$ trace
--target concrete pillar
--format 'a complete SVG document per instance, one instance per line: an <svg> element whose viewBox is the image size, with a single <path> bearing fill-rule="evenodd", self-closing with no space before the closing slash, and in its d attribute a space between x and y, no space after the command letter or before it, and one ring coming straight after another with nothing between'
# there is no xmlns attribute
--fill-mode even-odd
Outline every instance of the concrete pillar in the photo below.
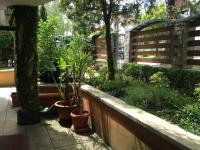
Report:
<svg viewBox="0 0 200 150"><path fill-rule="evenodd" d="M20 100L21 110L23 112L38 112L39 110L38 92L37 77L37 48L36 44L37 40L37 35L36 35L38 20L38 11L37 7L25 6L15 6L14 8L13 6L14 12L15 21L16 29L15 39L16 51L16 85L18 96L19 102Z"/></svg>

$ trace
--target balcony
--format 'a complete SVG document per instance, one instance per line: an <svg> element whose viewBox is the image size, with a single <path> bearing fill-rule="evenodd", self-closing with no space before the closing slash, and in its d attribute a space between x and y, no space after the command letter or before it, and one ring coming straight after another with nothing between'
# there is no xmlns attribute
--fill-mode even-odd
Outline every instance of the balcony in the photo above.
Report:
<svg viewBox="0 0 200 150"><path fill-rule="evenodd" d="M4 88L0 88L0 125L1 129L0 132L1 138L6 139L8 135L12 135L12 143L17 143L19 139L13 137L21 135L28 138L27 142L30 146L32 150L45 149L55 150L68 149L89 149L93 150L98 149L102 150L105 149L127 150L150 149L194 149L198 150L200 146L200 137L192 134L155 116L135 107L127 105L122 101L92 87L87 85L82 85L83 99L83 107L90 112L90 116L89 123L91 130L89 133L80 135L71 131L69 127L64 127L60 125L55 117L43 117L40 123L33 125L20 126L16 124L17 120L16 112L19 108L12 107L10 95L11 92L15 91L15 87ZM19 142L16 146L20 146ZM105 143L109 145L108 147Z"/></svg>
<svg viewBox="0 0 200 150"><path fill-rule="evenodd" d="M40 123L33 125L21 126L17 125L17 116L16 111L17 113L18 108L12 107L10 93L16 90L13 86L8 88L0 88L0 144L2 149L6 150L10 149L11 150L26 150L30 147L31 150L63 150L67 149L72 150L80 149L95 150L93 149L103 150L110 149L98 135L92 131L88 132L90 133L80 135L73 132L71 132L70 128L59 125L57 118L47 118L43 117ZM27 139L28 136L28 141Z"/></svg>

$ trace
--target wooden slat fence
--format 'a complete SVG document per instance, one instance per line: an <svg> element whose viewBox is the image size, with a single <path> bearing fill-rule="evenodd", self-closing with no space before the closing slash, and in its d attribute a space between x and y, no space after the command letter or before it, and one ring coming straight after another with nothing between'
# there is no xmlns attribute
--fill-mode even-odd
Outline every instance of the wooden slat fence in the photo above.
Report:
<svg viewBox="0 0 200 150"><path fill-rule="evenodd" d="M130 31L130 50L129 54L130 62L155 63L162 65L163 64L178 66L184 67L185 66L200 65L200 22L198 17L194 20L189 20L181 22L175 22L170 25L164 24L157 24L153 24L157 26L148 25L143 29L139 31L134 30Z"/></svg>
<svg viewBox="0 0 200 150"><path fill-rule="evenodd" d="M188 41L187 60L187 65L200 65L200 21L198 21L198 19L195 21L193 21L189 23Z"/></svg>
<svg viewBox="0 0 200 150"><path fill-rule="evenodd" d="M131 46L130 55L130 61L133 62L138 62L153 63L168 64L172 63L170 61L170 56L174 55L173 54L173 50L172 52L174 45L172 44L173 34L172 36L173 28L172 26L162 26L164 27L159 27L152 29L148 29L136 32L131 32L130 37L130 48Z"/></svg>

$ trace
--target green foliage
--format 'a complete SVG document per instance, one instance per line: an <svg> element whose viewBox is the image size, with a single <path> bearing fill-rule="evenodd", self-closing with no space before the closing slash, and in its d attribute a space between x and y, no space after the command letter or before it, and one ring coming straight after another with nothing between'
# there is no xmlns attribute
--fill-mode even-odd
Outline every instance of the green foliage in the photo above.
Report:
<svg viewBox="0 0 200 150"><path fill-rule="evenodd" d="M39 72L42 73L46 71L51 71L55 70L54 62L57 62L57 60L59 52L56 46L56 38L61 34L58 32L59 28L59 23L61 18L57 17L51 17L46 21L41 21L39 22L38 41L37 48L38 46L38 54L39 58L38 64Z"/></svg>
<svg viewBox="0 0 200 150"><path fill-rule="evenodd" d="M128 103L149 111L153 112L154 111L162 111L165 109L178 110L178 108L187 103L191 101L189 97L186 97L179 93L178 91L167 88L156 86L144 83L138 85L137 84L132 86L128 88L124 97L124 100Z"/></svg>
<svg viewBox="0 0 200 150"><path fill-rule="evenodd" d="M171 121L176 124L177 124L181 127L195 134L200 135L200 104L198 103L192 103L194 104L190 104L186 105L178 110L174 115L171 115L170 120Z"/></svg>
<svg viewBox="0 0 200 150"><path fill-rule="evenodd" d="M62 59L65 61L66 65L69 65L69 70L73 71L77 77L83 77L83 76L85 72L87 67L92 64L93 58L91 54L94 48L94 47L84 36L78 35L72 36L66 50L66 47L63 47L61 54Z"/></svg>
<svg viewBox="0 0 200 150"><path fill-rule="evenodd" d="M156 86L159 86L160 88L165 87L169 87L169 81L165 74L162 72L158 72L156 73L149 77L151 78L149 80L151 81L149 82Z"/></svg>
<svg viewBox="0 0 200 150"><path fill-rule="evenodd" d="M101 83L100 88L100 90L104 91L115 97L122 98L124 96L126 88L131 85L131 82L127 80L107 80L103 83Z"/></svg>
<svg viewBox="0 0 200 150"><path fill-rule="evenodd" d="M94 75L90 76L88 82L87 80L88 84L89 84L97 88L101 88L100 87L102 84L103 83L108 79L108 69L106 65L105 65L101 67Z"/></svg>
<svg viewBox="0 0 200 150"><path fill-rule="evenodd" d="M198 0L189 0L191 1L186 1L179 7L174 7L173 12L174 10L174 18L179 18L177 17L183 13L185 12L183 11L190 11L190 15L197 15L199 13L200 1Z"/></svg>
<svg viewBox="0 0 200 150"><path fill-rule="evenodd" d="M68 18L72 21L73 21L73 32L76 33L86 35L86 36L95 31L95 24L99 22L102 18L102 14L99 12L101 12L99 2L97 1L83 0L85 1L79 0L75 1L67 0L61 0L60 3L61 8L64 10Z"/></svg>
<svg viewBox="0 0 200 150"><path fill-rule="evenodd" d="M158 72L163 72L169 80L170 86L171 87L183 92L189 95L193 95L193 92L196 84L198 84L200 80L200 72L198 71L187 70L171 69L166 68L154 67L146 65L141 65L133 63L128 63L123 66L123 71L125 75L132 76L133 78L148 82L149 82L149 77Z"/></svg>
<svg viewBox="0 0 200 150"><path fill-rule="evenodd" d="M195 95L197 99L200 103L200 83L198 83L195 88L194 91L194 97Z"/></svg>
<svg viewBox="0 0 200 150"><path fill-rule="evenodd" d="M167 8L166 10L166 5L162 3L161 3L154 5L154 6L145 12L139 17L137 21L140 23L141 23L147 20L158 19L162 19L166 18L166 14Z"/></svg>
<svg viewBox="0 0 200 150"><path fill-rule="evenodd" d="M11 32L7 31L0 31L0 49L7 48L11 45L13 41L13 37Z"/></svg>
<svg viewBox="0 0 200 150"><path fill-rule="evenodd" d="M76 35L72 37L71 38L69 44L67 47L68 48L64 47L61 50L61 57L64 62L65 62L65 67L66 65L68 66L68 70L71 74L73 81L74 99L75 103L78 105L80 105L81 99L81 90L80 92L81 81L84 80L85 73L88 67L92 65L93 63L93 58L91 54L94 47L84 36L80 35Z"/></svg>

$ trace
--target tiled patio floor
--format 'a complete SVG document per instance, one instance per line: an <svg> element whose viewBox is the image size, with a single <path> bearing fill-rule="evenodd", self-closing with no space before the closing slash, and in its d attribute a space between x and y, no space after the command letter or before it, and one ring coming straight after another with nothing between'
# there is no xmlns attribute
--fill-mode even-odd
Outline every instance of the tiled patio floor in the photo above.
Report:
<svg viewBox="0 0 200 150"><path fill-rule="evenodd" d="M21 126L17 125L17 118L16 113L18 108L13 108L11 104L10 92L15 91L15 88L0 88L0 135L10 135L23 134L28 136L31 147L31 150L75 150L79 149L86 150L105 150L110 149L109 147L104 144L103 140L98 137L95 133L91 133L87 135L79 135L72 132L71 132L69 128L60 126L58 122L57 123L57 118L49 119L47 119L43 118L39 124L25 126Z"/></svg>

